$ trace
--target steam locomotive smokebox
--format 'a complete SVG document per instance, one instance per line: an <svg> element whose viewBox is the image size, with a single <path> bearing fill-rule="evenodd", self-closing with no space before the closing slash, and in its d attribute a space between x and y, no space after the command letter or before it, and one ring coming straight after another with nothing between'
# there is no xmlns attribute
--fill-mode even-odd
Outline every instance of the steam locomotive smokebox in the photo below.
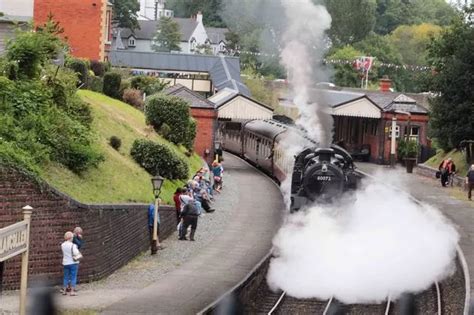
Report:
<svg viewBox="0 0 474 315"><path fill-rule="evenodd" d="M319 156L319 160L320 162L327 161L325 162L330 162L331 158L334 154L334 150L330 148L319 148L315 150L314 154L315 156Z"/></svg>

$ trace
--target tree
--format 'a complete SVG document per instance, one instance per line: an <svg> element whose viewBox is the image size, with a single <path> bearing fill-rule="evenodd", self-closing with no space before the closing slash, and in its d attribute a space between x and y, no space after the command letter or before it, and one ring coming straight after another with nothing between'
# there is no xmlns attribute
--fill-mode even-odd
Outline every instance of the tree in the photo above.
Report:
<svg viewBox="0 0 474 315"><path fill-rule="evenodd" d="M159 20L156 33L153 39L152 46L152 50L160 52L168 52L173 50L176 51L180 51L181 49L179 45L181 37L181 35L178 23L169 17L161 17Z"/></svg>
<svg viewBox="0 0 474 315"><path fill-rule="evenodd" d="M402 25L393 31L389 38L391 43L396 47L398 47L401 57L403 63L411 65L426 65L427 47L431 40L433 38L440 34L442 28L436 25L425 23L417 25Z"/></svg>
<svg viewBox="0 0 474 315"><path fill-rule="evenodd" d="M226 27L225 23L222 19L220 15L221 8L222 4L222 0L208 0L204 1L200 0L168 0L167 5L168 8L174 10L175 16L180 17L189 17L195 15L200 11L203 15L203 21L204 25L211 27Z"/></svg>
<svg viewBox="0 0 474 315"><path fill-rule="evenodd" d="M431 111L430 124L432 136L436 138L442 149L448 150L458 146L460 141L467 139L474 139L474 88L474 53L474 29L472 20L467 17L472 17L473 9L466 9L465 15L455 20L449 28L443 32L440 37L432 42L429 47L428 60L435 70L435 74L429 82L432 89L438 95L431 101Z"/></svg>
<svg viewBox="0 0 474 315"><path fill-rule="evenodd" d="M138 19L138 15L137 13L140 9L140 5L139 1L135 0L113 0L113 21L117 27L122 28L127 28L131 30L139 29Z"/></svg>
<svg viewBox="0 0 474 315"><path fill-rule="evenodd" d="M430 23L438 25L448 25L452 19L456 17L456 10L444 0L413 0L409 1L401 0L377 0L375 32L382 35L388 34L401 25L408 25L426 23Z"/></svg>
<svg viewBox="0 0 474 315"><path fill-rule="evenodd" d="M333 43L338 46L342 46L359 41L366 37L373 29L375 24L375 15L376 5L375 0L326 0L326 7L331 16L332 20L331 27L329 31L329 35Z"/></svg>
<svg viewBox="0 0 474 315"><path fill-rule="evenodd" d="M348 45L341 48L335 48L327 57L327 59L344 60L348 62L348 64L338 64L334 65L335 72L334 77L334 83L340 86L353 87L359 87L361 78L359 72L353 68L352 63L356 58L363 55L363 53L355 49L352 46Z"/></svg>

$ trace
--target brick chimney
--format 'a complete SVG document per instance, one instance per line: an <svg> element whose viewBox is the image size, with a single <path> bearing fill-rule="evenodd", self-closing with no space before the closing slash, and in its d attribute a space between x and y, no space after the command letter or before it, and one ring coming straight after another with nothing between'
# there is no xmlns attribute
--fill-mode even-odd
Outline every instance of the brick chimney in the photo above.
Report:
<svg viewBox="0 0 474 315"><path fill-rule="evenodd" d="M387 77L389 76L384 75L379 81L379 88L381 92L390 92L392 81Z"/></svg>
<svg viewBox="0 0 474 315"><path fill-rule="evenodd" d="M196 16L196 22L201 23L202 23L203 16L201 11L198 11L198 12Z"/></svg>

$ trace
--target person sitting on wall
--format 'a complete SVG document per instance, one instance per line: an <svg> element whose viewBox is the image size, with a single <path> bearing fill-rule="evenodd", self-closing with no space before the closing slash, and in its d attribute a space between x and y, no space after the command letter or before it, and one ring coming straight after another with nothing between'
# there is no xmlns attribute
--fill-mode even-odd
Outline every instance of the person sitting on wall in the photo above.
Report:
<svg viewBox="0 0 474 315"><path fill-rule="evenodd" d="M78 249L81 249L84 243L83 236L83 231L81 227L75 227L73 231L74 236L73 241L74 244L76 244Z"/></svg>
<svg viewBox="0 0 474 315"><path fill-rule="evenodd" d="M453 163L452 158L448 158L448 159L443 160L439 166L439 170L441 173L441 181L442 187L446 187L449 181L450 176L452 176L455 174L456 170L455 164Z"/></svg>

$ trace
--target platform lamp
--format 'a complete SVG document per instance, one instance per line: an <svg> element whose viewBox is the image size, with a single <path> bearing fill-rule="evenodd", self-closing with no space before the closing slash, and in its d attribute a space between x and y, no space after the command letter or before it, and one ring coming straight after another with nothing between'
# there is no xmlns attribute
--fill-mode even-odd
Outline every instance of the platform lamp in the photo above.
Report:
<svg viewBox="0 0 474 315"><path fill-rule="evenodd" d="M216 159L219 163L219 155L220 155L219 153L221 149L221 142L219 141L214 141L214 149L215 161Z"/></svg>
<svg viewBox="0 0 474 315"><path fill-rule="evenodd" d="M151 254L153 255L157 253L157 243L159 242L158 235L158 215L159 197L161 190L162 185L164 181L164 178L162 177L158 174L158 175L152 178L151 180L153 187L153 191L155 199L154 213L153 230L151 248Z"/></svg>

